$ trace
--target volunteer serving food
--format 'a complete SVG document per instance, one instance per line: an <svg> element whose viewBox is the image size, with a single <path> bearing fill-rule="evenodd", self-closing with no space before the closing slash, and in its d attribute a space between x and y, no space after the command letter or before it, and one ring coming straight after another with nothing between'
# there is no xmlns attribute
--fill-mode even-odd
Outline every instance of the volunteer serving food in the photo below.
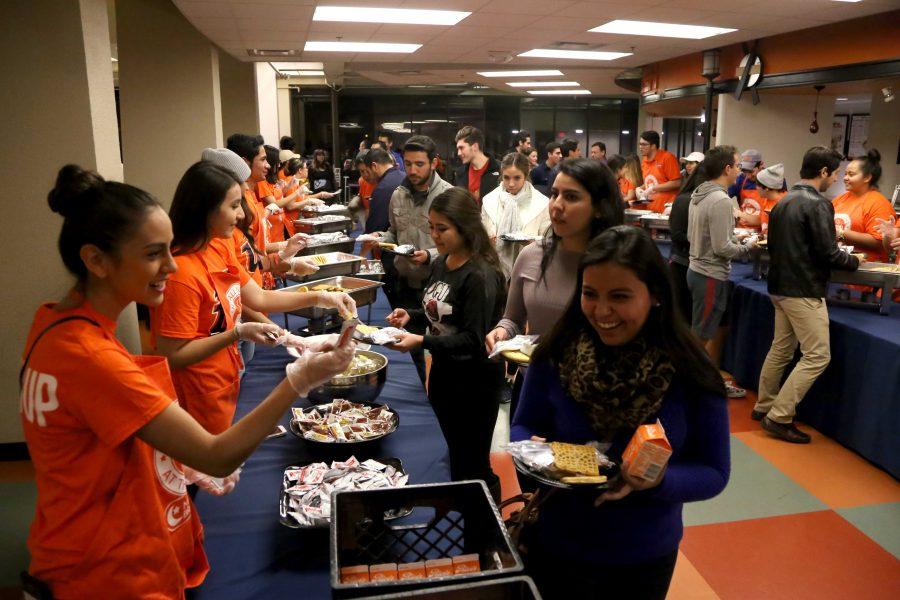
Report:
<svg viewBox="0 0 900 600"><path fill-rule="evenodd" d="M888 255L882 244L883 235L879 226L879 221L889 220L894 217L893 208L885 196L878 191L878 185L882 172L880 152L872 148L865 156L854 159L847 165L843 181L848 191L832 200L835 213L835 223L839 240L848 245L852 245L859 251L866 253L868 262L887 262Z"/></svg>
<svg viewBox="0 0 900 600"><path fill-rule="evenodd" d="M291 294L261 289L239 262L231 242L233 231L242 215L240 177L205 160L191 166L179 182L170 210L171 225L174 233L172 248L178 270L170 276L162 301L150 311L157 352L168 358L179 399L187 411L211 433L220 433L229 427L233 418L240 386L239 371L244 367L236 344L240 340L271 345L282 335L282 329L271 323L240 322L243 304L259 312L283 311L312 306L334 308L345 314L355 315L356 309L353 299L345 293L315 292ZM288 244L279 260L292 260L289 254L297 251ZM307 265L300 259L293 259L297 265Z"/></svg>
<svg viewBox="0 0 900 600"><path fill-rule="evenodd" d="M678 314L664 259L646 232L633 226L617 226L606 231L590 243L578 269L578 287L566 312L549 334L545 335L532 358L511 431L511 440L543 439L578 444L594 441L611 444L607 454L617 459L639 426L660 420L672 449L668 465L649 481L629 475L627 468L610 490L599 495L582 490L559 491L543 503L534 529L525 536L528 567L545 598L665 598L682 534L682 503L710 498L723 490L729 477L729 428L724 386L721 377Z"/></svg>
<svg viewBox="0 0 900 600"><path fill-rule="evenodd" d="M98 175L70 164L62 169L48 198L51 209L65 218L58 243L61 259L78 282L60 302L44 304L37 310L23 351L20 409L26 439L35 470L38 495L36 512L27 541L32 560L29 573L46 584L55 598L182 598L186 589L200 584L209 568L201 546L202 528L186 494L182 464L219 478L231 474L269 433L296 397L347 368L354 352L351 344L321 352L307 352L287 367L286 378L249 414L219 436L210 434L179 406L164 357L131 356L115 337L117 317L132 302L158 306L177 267L169 249L173 234L168 216L152 196L133 186L104 180Z"/></svg>

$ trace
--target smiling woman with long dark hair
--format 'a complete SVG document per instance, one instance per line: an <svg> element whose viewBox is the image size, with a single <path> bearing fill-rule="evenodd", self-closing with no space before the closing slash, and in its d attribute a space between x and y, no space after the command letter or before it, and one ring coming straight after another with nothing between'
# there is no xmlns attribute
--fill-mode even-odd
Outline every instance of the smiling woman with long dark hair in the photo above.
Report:
<svg viewBox="0 0 900 600"><path fill-rule="evenodd" d="M730 473L728 416L722 379L694 338L676 307L668 270L655 244L643 230L628 225L610 228L590 243L578 270L578 288L560 321L543 339L532 357L511 431L511 440L535 438L579 444L595 441L609 446L608 455L617 460L639 425L661 421L673 450L669 465L651 482L625 474L601 497L584 492L559 492L544 502L529 545L529 566L545 598L665 598L683 530L682 503L712 498L724 489Z"/></svg>

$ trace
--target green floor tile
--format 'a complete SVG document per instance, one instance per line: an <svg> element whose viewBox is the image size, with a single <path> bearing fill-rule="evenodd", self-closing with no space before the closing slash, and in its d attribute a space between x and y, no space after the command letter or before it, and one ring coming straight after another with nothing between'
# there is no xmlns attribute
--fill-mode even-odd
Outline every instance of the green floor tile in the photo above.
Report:
<svg viewBox="0 0 900 600"><path fill-rule="evenodd" d="M900 503L885 503L841 509L835 511L897 558L900 559Z"/></svg>
<svg viewBox="0 0 900 600"><path fill-rule="evenodd" d="M829 509L825 505L738 439L731 436L731 457L732 463L731 478L724 492L712 500L686 504L684 508L684 525L691 526L801 513Z"/></svg>
<svg viewBox="0 0 900 600"><path fill-rule="evenodd" d="M33 519L37 495L36 485L32 482L16 482L14 483L0 483L0 554L3 558L0 562L0 587L17 586L19 581L19 571L27 569L29 558L25 543L30 525Z"/></svg>

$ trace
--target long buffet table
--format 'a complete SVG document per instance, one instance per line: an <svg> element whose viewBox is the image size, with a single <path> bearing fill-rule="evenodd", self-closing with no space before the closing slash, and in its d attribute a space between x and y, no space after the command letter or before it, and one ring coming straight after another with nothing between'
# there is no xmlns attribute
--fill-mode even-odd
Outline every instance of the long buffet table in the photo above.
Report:
<svg viewBox="0 0 900 600"><path fill-rule="evenodd" d="M332 459L311 453L310 445L288 433L286 437L268 440L247 460L238 485L230 495L217 498L201 492L197 495L196 506L205 527L206 549L212 568L204 584L189 594L193 598L237 599L260 598L331 598L329 579L328 530L292 530L279 523L278 508L283 469L287 466ZM446 444L409 355L390 350L375 348L389 358L387 381L378 401L389 405L400 414L399 429L381 442L371 457L396 457L401 459L412 483L449 482L449 466ZM243 380L236 419L249 412L283 377L284 367L290 358L284 349L258 347ZM372 312L372 323L382 323L389 309L384 293L380 291ZM302 319L290 316L290 326L293 331L304 324ZM297 406L308 406L307 400L300 400ZM288 418L286 414L281 423L287 428ZM334 457L347 458L349 452ZM282 322L279 314L275 321Z"/></svg>
<svg viewBox="0 0 900 600"><path fill-rule="evenodd" d="M832 362L798 407L798 420L812 426L886 470L895 477L900 478L900 305L895 304L887 316L865 309L829 305ZM722 368L730 372L741 386L756 390L764 360L773 339L774 327L774 309L767 291L767 282L752 279L752 265L735 263L730 277L733 287L730 300L731 328L723 353Z"/></svg>

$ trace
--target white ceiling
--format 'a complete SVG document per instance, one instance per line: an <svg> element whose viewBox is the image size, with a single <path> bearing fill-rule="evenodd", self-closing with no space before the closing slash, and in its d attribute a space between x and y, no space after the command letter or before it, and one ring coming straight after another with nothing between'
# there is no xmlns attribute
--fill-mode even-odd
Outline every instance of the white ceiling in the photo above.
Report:
<svg viewBox="0 0 900 600"><path fill-rule="evenodd" d="M864 0L855 4L830 0L753 0L731 4L707 0L214 0L172 0L191 23L220 47L242 61L254 60L246 54L249 48L299 50L300 54L284 60L326 61L327 72L357 72L362 79L347 79L346 84L401 85L474 81L513 93L524 93L504 85L505 80L484 78L475 74L479 70L501 70L511 68L559 68L568 80L577 80L597 95L624 93L612 80L621 70L701 50L897 9L899 0ZM312 22L312 16L317 4L328 5L435 9L472 11L471 15L453 27L386 24ZM633 35L590 33L586 30L614 19L626 19L728 27L739 31L701 40L674 39ZM635 55L611 61L586 61L516 57L505 65L499 58L560 42L586 43L606 51L633 51ZM306 41L333 41L339 38L343 41L417 43L424 46L408 55L302 52ZM405 74L398 71L420 71Z"/></svg>

